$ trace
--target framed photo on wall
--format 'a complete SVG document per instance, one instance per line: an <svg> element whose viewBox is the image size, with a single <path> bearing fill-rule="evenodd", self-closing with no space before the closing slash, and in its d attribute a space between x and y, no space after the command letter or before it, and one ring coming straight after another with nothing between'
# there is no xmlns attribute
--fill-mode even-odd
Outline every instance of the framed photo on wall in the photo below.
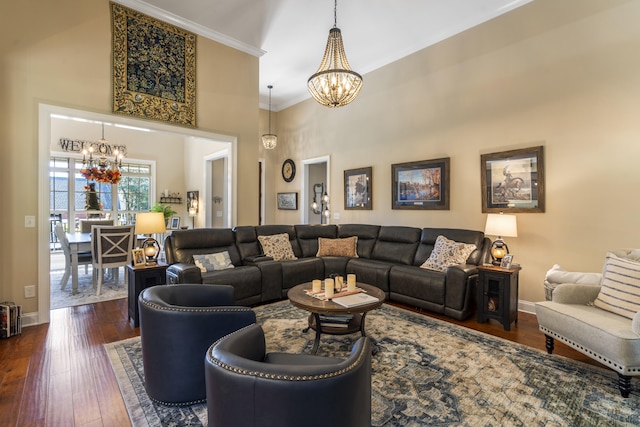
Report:
<svg viewBox="0 0 640 427"><path fill-rule="evenodd" d="M482 213L489 213L512 212L510 213L545 212L545 188L543 146L534 147L481 155Z"/></svg>
<svg viewBox="0 0 640 427"><path fill-rule="evenodd" d="M345 203L345 210L372 210L372 167L367 167L365 168L346 170L344 171Z"/></svg>
<svg viewBox="0 0 640 427"><path fill-rule="evenodd" d="M392 209L449 210L450 188L450 157L438 159L396 164L392 164Z"/></svg>
<svg viewBox="0 0 640 427"><path fill-rule="evenodd" d="M277 205L278 209L283 210L298 210L298 192L286 192L284 193L277 193Z"/></svg>

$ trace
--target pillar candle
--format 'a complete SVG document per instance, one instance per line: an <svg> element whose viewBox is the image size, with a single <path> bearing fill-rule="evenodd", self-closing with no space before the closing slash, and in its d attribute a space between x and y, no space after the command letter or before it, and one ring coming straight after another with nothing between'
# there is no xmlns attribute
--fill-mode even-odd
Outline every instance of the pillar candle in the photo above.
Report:
<svg viewBox="0 0 640 427"><path fill-rule="evenodd" d="M347 277L347 285L348 291L352 292L355 291L356 287L356 275L354 274L348 274Z"/></svg>
<svg viewBox="0 0 640 427"><path fill-rule="evenodd" d="M312 281L312 292L315 293L319 293L321 292L322 284L321 280L320 280L317 279Z"/></svg>
<svg viewBox="0 0 640 427"><path fill-rule="evenodd" d="M325 297L329 299L333 298L335 289L334 288L334 283L333 279L329 278L325 279Z"/></svg>

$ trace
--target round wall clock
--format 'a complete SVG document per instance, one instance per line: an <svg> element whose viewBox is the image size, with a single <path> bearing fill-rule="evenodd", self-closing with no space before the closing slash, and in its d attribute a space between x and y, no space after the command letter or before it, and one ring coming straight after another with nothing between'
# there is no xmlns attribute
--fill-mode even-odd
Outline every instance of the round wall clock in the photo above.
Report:
<svg viewBox="0 0 640 427"><path fill-rule="evenodd" d="M294 161L290 159L288 159L283 162L282 169L282 176L285 182L291 182L294 178L295 177L296 169Z"/></svg>

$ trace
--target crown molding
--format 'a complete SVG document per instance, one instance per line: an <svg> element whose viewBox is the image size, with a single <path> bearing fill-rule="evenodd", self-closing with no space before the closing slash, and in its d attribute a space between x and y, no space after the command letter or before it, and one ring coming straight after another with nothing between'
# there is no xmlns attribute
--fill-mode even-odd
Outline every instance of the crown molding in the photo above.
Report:
<svg viewBox="0 0 640 427"><path fill-rule="evenodd" d="M206 38L220 43L243 52L259 58L267 52L257 47L248 44L208 28L202 25L183 18L174 14L139 0L112 0L114 2L148 15L186 30Z"/></svg>

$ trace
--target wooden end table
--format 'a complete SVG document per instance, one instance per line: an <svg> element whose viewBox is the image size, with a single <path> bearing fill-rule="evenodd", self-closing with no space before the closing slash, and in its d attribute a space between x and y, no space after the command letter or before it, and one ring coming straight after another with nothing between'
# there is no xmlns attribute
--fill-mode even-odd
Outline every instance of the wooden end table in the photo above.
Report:
<svg viewBox="0 0 640 427"><path fill-rule="evenodd" d="M139 327L139 317L138 296L146 288L157 285L166 285L166 271L169 265L158 262L156 265L135 267L131 265L127 265L128 279L128 314L129 320L133 320L133 327Z"/></svg>
<svg viewBox="0 0 640 427"><path fill-rule="evenodd" d="M309 328L316 330L315 340L311 353L316 355L318 348L321 334L342 335L350 334L359 331L362 336L367 336L365 330L365 320L367 312L375 309L381 306L385 300L385 293L380 289L374 286L358 282L357 287L363 289L367 294L377 298L379 301L348 308L340 305L330 300L321 300L305 294L305 290L310 290L313 284L309 282L295 286L288 291L288 298L292 305L303 310L310 312L308 320L309 326L303 331L307 332ZM354 315L345 328L322 326L320 319L320 314L335 315Z"/></svg>
<svg viewBox="0 0 640 427"><path fill-rule="evenodd" d="M498 266L488 265L478 266L479 274L477 286L477 319L478 323L483 323L490 319L498 320L503 326L504 330L508 331L512 322L517 322L518 310L518 278L521 267L503 268Z"/></svg>

